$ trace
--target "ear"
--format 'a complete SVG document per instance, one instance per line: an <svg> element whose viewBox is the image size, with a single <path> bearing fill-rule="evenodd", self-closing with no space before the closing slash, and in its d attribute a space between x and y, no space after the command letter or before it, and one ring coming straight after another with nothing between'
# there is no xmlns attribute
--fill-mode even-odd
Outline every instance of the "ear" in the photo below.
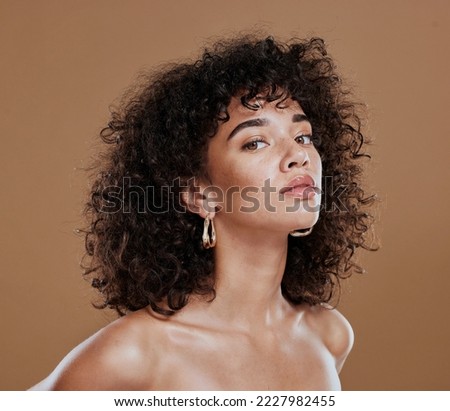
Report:
<svg viewBox="0 0 450 411"><path fill-rule="evenodd" d="M218 189L206 184L205 180L198 178L189 179L187 188L181 192L181 200L190 212L197 214L204 218L208 216L212 219L220 208L219 204L220 202L220 196L216 196Z"/></svg>

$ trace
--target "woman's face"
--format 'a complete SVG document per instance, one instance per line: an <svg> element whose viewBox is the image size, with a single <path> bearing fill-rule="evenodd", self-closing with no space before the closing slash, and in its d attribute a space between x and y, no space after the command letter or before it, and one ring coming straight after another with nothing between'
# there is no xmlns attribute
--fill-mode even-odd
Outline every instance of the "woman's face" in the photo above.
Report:
<svg viewBox="0 0 450 411"><path fill-rule="evenodd" d="M258 98L251 102L261 106L256 110L251 110L242 105L239 97L232 100L228 108L230 120L219 125L217 134L209 141L206 171L212 188L206 194L209 199L216 200L220 211L216 214L215 218L240 228L248 227L254 229L278 231L287 233L292 230L311 227L317 222L320 205L321 173L321 159L312 141L312 127L298 103L292 100L267 102L262 98Z"/></svg>

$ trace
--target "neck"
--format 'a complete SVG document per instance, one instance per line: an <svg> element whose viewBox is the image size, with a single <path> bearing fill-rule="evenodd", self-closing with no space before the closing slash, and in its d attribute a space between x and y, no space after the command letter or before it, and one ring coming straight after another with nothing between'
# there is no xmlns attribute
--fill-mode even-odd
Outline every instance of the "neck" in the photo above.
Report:
<svg viewBox="0 0 450 411"><path fill-rule="evenodd" d="M287 253L287 239L285 234L269 235L262 233L248 232L244 230L228 230L224 227L217 226L220 237L214 250L215 254L215 282L216 297L209 305L208 311L216 317L222 319L226 324L245 328L269 325L278 321L282 318L289 305L281 294L281 283L285 268Z"/></svg>

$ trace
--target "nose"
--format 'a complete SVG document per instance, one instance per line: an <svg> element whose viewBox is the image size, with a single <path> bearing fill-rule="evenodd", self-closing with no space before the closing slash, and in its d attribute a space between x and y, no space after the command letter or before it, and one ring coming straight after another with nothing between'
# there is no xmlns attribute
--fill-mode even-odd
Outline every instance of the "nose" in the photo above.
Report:
<svg viewBox="0 0 450 411"><path fill-rule="evenodd" d="M285 154L280 163L280 168L282 172L287 172L295 168L305 168L309 167L310 161L309 155L305 149L296 143L293 144L286 150Z"/></svg>

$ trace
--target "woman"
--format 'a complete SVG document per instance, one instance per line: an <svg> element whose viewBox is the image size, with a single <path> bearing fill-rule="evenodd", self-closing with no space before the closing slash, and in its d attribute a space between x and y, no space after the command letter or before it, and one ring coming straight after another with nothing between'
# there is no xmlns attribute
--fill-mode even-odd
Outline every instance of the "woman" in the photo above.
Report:
<svg viewBox="0 0 450 411"><path fill-rule="evenodd" d="M260 40L246 37L214 45L197 62L170 66L151 76L143 76L136 87L129 91L100 136L110 147L98 160L91 198L85 210L90 222L85 232L88 262L85 273L102 295L101 308L114 307L122 316L74 349L50 376L33 388L65 390L340 390L338 374L353 344L352 328L343 316L326 304L335 295L340 279L361 268L351 261L356 247L369 248L365 235L372 219L366 210L374 198L365 196L360 184L363 138L358 117L320 38L281 44L270 38Z"/></svg>

